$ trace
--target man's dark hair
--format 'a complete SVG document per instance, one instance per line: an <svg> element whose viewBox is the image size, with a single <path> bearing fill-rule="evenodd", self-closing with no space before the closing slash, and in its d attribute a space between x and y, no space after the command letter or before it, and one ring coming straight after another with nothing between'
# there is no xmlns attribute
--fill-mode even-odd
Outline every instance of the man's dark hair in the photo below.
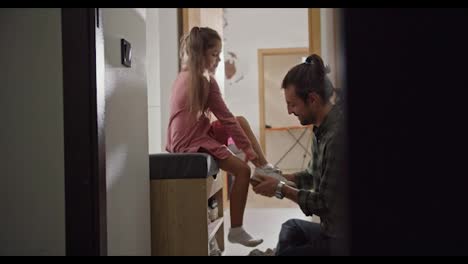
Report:
<svg viewBox="0 0 468 264"><path fill-rule="evenodd" d="M300 98L306 103L307 101L308 93L315 92L321 97L324 102L328 102L330 98L336 90L329 79L326 75L330 72L329 68L325 66L321 57L313 53L312 55L308 56L305 62L297 65L288 71L282 82L282 88L285 89L290 85L294 85L296 94Z"/></svg>

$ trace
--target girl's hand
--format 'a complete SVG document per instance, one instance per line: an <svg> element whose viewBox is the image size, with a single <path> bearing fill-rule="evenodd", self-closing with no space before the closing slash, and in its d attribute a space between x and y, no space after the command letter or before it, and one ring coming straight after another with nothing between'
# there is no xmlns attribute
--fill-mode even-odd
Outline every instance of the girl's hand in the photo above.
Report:
<svg viewBox="0 0 468 264"><path fill-rule="evenodd" d="M258 156L255 151L254 152L252 148L251 148L244 150L245 156L245 162L257 160L255 159L258 159Z"/></svg>

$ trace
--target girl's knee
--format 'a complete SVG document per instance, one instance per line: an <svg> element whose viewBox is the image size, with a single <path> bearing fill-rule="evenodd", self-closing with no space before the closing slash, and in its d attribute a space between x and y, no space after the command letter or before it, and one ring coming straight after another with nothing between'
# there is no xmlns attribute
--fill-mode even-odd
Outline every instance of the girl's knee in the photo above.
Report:
<svg viewBox="0 0 468 264"><path fill-rule="evenodd" d="M243 170L242 172L250 177L251 171L251 169L246 163L244 167L243 166Z"/></svg>
<svg viewBox="0 0 468 264"><path fill-rule="evenodd" d="M239 169L237 174L242 177L246 177L250 178L251 170L251 169L247 164L243 164Z"/></svg>
<svg viewBox="0 0 468 264"><path fill-rule="evenodd" d="M247 119L243 116L237 116L236 118L237 120L241 125L248 124Z"/></svg>

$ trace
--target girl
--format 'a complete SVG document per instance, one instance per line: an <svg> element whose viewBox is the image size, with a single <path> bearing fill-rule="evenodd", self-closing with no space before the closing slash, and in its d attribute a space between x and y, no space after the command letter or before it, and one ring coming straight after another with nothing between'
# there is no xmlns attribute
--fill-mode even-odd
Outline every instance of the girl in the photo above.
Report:
<svg viewBox="0 0 468 264"><path fill-rule="evenodd" d="M281 178L286 181L279 171L267 162L255 137L246 119L242 117L236 117L230 112L222 98L219 87L212 75L215 71L220 60L221 46L221 38L215 30L205 27L194 27L187 36L182 39L181 48L182 70L174 82L171 100L171 107L166 150L173 153L180 152L190 153L203 152L210 154L216 159L220 168L235 176L235 180L233 186L230 199L230 206L231 226L227 239L232 243L238 243L246 246L253 247L263 242L263 239L255 239L242 228L243 217L249 185L251 170L246 162L250 161L256 166L255 173ZM229 138L232 138L236 146L244 152L245 160L238 159L226 146ZM218 120L212 123L209 121L212 112Z"/></svg>

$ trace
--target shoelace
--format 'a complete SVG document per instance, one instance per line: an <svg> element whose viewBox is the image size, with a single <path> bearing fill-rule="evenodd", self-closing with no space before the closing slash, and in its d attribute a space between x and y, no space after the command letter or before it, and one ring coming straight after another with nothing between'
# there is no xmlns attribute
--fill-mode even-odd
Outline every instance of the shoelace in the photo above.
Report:
<svg viewBox="0 0 468 264"><path fill-rule="evenodd" d="M274 172L282 174L282 171L277 167L269 167L268 169L272 170Z"/></svg>

